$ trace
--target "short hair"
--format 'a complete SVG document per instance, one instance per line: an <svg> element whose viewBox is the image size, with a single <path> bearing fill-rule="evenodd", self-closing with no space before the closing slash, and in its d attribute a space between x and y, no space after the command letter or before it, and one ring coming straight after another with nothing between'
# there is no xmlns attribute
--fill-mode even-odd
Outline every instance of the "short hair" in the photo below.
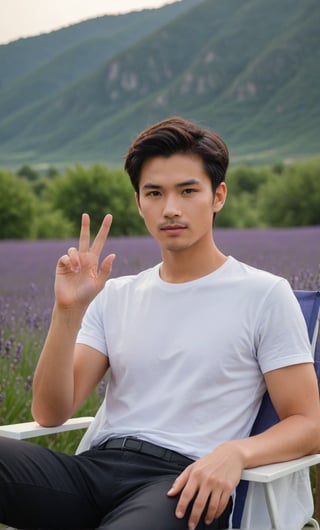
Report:
<svg viewBox="0 0 320 530"><path fill-rule="evenodd" d="M149 159L159 156L169 157L175 154L193 154L197 155L202 159L205 172L210 179L212 187L214 193L221 182L225 180L226 173L229 161L229 155L227 146L220 136L213 131L198 126L194 123L179 117L171 117L152 125L141 132L132 143L126 154L124 167L130 178L134 190L139 194L139 184L140 176L143 164Z"/></svg>

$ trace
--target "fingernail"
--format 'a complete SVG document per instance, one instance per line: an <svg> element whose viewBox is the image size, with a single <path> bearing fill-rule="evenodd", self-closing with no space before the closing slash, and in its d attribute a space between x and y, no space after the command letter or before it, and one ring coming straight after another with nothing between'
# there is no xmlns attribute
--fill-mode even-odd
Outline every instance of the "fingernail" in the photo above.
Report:
<svg viewBox="0 0 320 530"><path fill-rule="evenodd" d="M189 529L190 530L195 530L196 526L194 523L189 523L188 527Z"/></svg>

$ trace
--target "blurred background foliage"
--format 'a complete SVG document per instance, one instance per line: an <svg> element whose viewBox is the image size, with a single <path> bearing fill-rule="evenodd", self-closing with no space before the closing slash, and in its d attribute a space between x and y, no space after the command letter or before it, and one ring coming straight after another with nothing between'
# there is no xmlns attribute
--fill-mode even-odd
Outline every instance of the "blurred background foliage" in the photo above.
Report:
<svg viewBox="0 0 320 530"><path fill-rule="evenodd" d="M107 212L113 213L112 236L125 236L146 234L146 229L136 207L133 190L129 178L123 169L112 169L99 163L88 167L78 164L69 167L61 174L53 165L43 173L37 172L32 166L24 165L15 172L0 169L0 239L64 239L78 236L81 213L88 212L92 217L92 232L97 232L102 219ZM216 226L238 228L253 228L308 226L320 224L320 160L314 159L285 164L281 162L268 166L255 167L247 165L230 168L227 176L228 194L226 205L216 220Z"/></svg>

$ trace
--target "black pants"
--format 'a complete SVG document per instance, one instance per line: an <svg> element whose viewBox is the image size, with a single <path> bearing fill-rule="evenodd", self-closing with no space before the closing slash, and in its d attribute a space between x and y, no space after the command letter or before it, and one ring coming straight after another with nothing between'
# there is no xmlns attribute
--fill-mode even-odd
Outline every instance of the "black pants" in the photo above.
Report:
<svg viewBox="0 0 320 530"><path fill-rule="evenodd" d="M96 528L108 530L187 530L188 513L181 521L174 516L178 497L172 498L166 495L175 479L192 461L179 455L179 459L168 462L160 458L128 450L96 448L76 456L72 456L52 451L36 444L0 438L0 522L21 529L91 529ZM221 517L210 525L205 525L203 519L196 528L202 530L227 529L230 510L232 501Z"/></svg>

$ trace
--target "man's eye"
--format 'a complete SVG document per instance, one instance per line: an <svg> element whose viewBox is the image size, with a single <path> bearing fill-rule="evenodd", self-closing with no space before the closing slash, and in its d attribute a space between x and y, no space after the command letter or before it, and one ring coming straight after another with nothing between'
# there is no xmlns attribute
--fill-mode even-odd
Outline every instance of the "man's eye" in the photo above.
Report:
<svg viewBox="0 0 320 530"><path fill-rule="evenodd" d="M147 195L148 196L155 197L160 195L160 192L156 190L152 190L148 192Z"/></svg>
<svg viewBox="0 0 320 530"><path fill-rule="evenodd" d="M196 192L196 190L192 188L187 188L183 190L183 194L184 194L188 195Z"/></svg>

